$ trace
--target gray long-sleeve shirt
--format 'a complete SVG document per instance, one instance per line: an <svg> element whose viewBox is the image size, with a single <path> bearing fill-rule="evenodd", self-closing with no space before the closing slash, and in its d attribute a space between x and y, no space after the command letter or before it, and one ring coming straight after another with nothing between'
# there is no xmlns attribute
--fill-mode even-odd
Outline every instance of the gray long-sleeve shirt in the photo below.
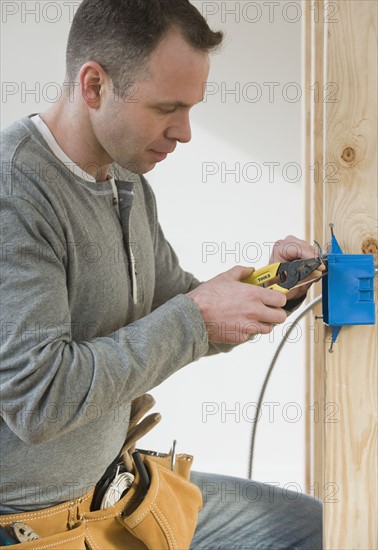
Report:
<svg viewBox="0 0 378 550"><path fill-rule="evenodd" d="M37 509L77 497L94 485L121 448L128 426L130 400L157 385L177 370L207 353L209 346L203 318L194 303L184 294L199 283L192 275L182 270L159 225L153 193L144 179L116 166L112 167L120 201L119 217L113 202L111 182L93 183L80 178L54 155L28 116L2 131L1 217L2 221L1 358L1 513Z"/></svg>

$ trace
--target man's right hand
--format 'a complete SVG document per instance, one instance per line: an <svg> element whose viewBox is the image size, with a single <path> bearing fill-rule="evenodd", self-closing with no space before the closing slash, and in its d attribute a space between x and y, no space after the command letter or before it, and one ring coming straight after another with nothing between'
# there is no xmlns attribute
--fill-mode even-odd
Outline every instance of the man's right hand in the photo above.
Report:
<svg viewBox="0 0 378 550"><path fill-rule="evenodd" d="M222 343L235 344L247 341L253 334L267 334L272 331L274 325L285 322L287 315L283 308L286 303L286 297L284 293L240 282L252 273L255 269L241 266L236 266L231 269L198 286L187 294L199 308L202 314L207 330L209 341L213 343Z"/></svg>

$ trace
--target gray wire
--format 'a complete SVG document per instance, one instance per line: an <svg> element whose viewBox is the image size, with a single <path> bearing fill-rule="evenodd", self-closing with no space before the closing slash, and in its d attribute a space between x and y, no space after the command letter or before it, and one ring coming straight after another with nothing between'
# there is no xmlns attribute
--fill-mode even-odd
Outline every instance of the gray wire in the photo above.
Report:
<svg viewBox="0 0 378 550"><path fill-rule="evenodd" d="M309 311L321 300L322 296L320 295L309 303L297 316L281 340L272 359L265 377L264 382L260 391L259 398L257 403L255 419L252 430L249 457L248 478L252 479L253 462L258 420L263 400L268 383L273 370L279 355L283 347L292 331L305 314Z"/></svg>
<svg viewBox="0 0 378 550"><path fill-rule="evenodd" d="M301 310L286 333L281 340L272 359L265 377L259 396L257 404L255 419L252 430L250 447L248 471L248 478L252 480L253 462L258 420L260 413L265 392L278 357L289 336L294 328L302 318L309 311L322 299L322 296L320 295L309 303L303 310ZM375 274L378 274L378 268L375 267Z"/></svg>

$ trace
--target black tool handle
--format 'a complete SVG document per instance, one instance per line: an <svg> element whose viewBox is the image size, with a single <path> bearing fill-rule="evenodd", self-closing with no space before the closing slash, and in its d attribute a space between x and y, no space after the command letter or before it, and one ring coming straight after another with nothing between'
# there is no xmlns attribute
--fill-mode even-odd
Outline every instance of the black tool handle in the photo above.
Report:
<svg viewBox="0 0 378 550"><path fill-rule="evenodd" d="M6 529L2 526L0 526L0 545L5 546L9 546L14 545L19 543L19 541Z"/></svg>
<svg viewBox="0 0 378 550"><path fill-rule="evenodd" d="M150 486L151 481L147 470L138 451L135 451L135 452L131 454L134 460L135 466L139 474L141 482L141 485L145 494L146 494Z"/></svg>

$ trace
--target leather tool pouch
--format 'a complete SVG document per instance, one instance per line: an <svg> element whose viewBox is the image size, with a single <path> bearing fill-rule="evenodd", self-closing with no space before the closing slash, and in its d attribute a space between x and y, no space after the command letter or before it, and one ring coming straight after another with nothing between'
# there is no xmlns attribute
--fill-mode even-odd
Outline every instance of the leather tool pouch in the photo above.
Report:
<svg viewBox="0 0 378 550"><path fill-rule="evenodd" d="M189 481L193 457L185 454L176 456L174 467L172 453L162 454L145 451L139 451L141 457L149 475L150 483L148 490L144 491L138 472L136 470L134 482L121 499L113 505L103 509L91 511L93 490L81 498L55 506L31 512L0 516L0 524L9 530L14 522L23 522L37 533L40 538L26 542L17 543L16 548L20 550L64 549L69 550L183 550L189 548L196 526L198 513L202 505L202 497L199 488ZM0 546L2 550L10 546Z"/></svg>
<svg viewBox="0 0 378 550"><path fill-rule="evenodd" d="M149 489L146 495L141 494L138 474L133 484L123 499L110 508L84 514L84 520L86 524L86 536L89 547L93 550L97 548L110 548L138 549L180 550L189 548L196 526L198 513L202 504L202 499L200 491L197 486L189 482L189 476L192 459L191 455L177 455L176 460L176 471L169 470L170 456L165 457L150 456L142 454L145 465L149 473L151 481ZM120 545L117 540L126 542ZM113 524L116 518L117 525Z"/></svg>
<svg viewBox="0 0 378 550"><path fill-rule="evenodd" d="M192 459L191 455L177 455L174 472L170 468L171 456L151 456L141 453L144 463L149 473L151 481L147 494L141 493L138 473L133 484L124 496L115 504L108 508L91 512L90 508L93 490L82 498L56 506L37 511L4 516L0 516L1 526L10 526L17 521L24 522L40 535L39 539L17 544L16 548L20 550L54 549L81 550L146 550L181 550L189 548L195 529L198 515L202 502L200 489L189 481ZM5 550L6 546L0 546Z"/></svg>

